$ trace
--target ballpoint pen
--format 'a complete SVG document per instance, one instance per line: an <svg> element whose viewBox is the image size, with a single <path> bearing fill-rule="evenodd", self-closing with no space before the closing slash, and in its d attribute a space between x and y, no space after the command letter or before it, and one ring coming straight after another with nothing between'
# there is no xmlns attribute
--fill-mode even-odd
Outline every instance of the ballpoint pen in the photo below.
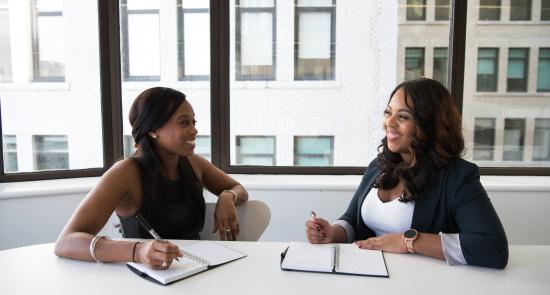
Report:
<svg viewBox="0 0 550 295"><path fill-rule="evenodd" d="M160 242L165 242L143 217L139 214L135 217L138 221L151 236L156 240ZM178 261L179 261L178 257L174 258Z"/></svg>
<svg viewBox="0 0 550 295"><path fill-rule="evenodd" d="M315 219L316 221L317 217L316 213L312 210L310 211L311 213L311 217Z"/></svg>

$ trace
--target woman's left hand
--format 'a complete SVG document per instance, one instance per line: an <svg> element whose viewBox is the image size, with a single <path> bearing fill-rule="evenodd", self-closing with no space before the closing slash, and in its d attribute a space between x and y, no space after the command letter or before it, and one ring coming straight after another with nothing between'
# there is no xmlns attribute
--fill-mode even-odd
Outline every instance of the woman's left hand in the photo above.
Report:
<svg viewBox="0 0 550 295"><path fill-rule="evenodd" d="M233 195L227 192L223 192L218 196L218 200L216 204L214 215L215 220L213 233L219 230L220 240L231 240L235 241L240 232L238 219L235 205L233 201Z"/></svg>
<svg viewBox="0 0 550 295"><path fill-rule="evenodd" d="M393 234L387 234L377 237L370 238L366 240L357 241L354 243L360 247L358 248L365 249L380 250L388 252L397 253L401 253L403 254L408 252L404 239L403 234L399 233Z"/></svg>

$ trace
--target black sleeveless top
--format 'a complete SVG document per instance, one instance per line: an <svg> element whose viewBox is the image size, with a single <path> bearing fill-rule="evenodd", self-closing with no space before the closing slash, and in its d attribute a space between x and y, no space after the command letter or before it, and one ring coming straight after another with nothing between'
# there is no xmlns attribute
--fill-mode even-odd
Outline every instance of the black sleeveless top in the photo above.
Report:
<svg viewBox="0 0 550 295"><path fill-rule="evenodd" d="M151 184L150 179L144 179L144 172L138 158L133 158L138 166L142 177L143 199L138 213L143 216L163 239L181 239L196 240L200 239L199 234L204 224L205 214L204 210L205 202L202 192L202 185L187 158L182 157L179 164L180 179L175 181L165 178L161 176L156 178L158 190L155 196L151 196L150 190L146 187ZM121 222L121 228L123 237L128 238L133 238L152 239L151 235L142 228L135 216L125 218L118 216ZM146 198L161 198L155 205L154 211L160 213L156 218L147 213L146 206L152 202L147 202Z"/></svg>

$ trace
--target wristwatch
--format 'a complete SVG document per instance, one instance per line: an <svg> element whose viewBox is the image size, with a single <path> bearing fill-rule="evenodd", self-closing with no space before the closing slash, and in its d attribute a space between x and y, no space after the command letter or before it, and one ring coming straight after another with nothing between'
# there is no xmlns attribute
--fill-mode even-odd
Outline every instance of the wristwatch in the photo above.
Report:
<svg viewBox="0 0 550 295"><path fill-rule="evenodd" d="M413 229L409 229L403 233L403 236L405 240L408 251L408 252L413 253L415 253L413 242L418 238L419 234L417 230Z"/></svg>

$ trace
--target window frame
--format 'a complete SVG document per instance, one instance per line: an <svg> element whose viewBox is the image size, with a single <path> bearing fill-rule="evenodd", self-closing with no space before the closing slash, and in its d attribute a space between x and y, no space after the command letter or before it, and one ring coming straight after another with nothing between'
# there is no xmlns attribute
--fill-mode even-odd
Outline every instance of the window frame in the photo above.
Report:
<svg viewBox="0 0 550 295"><path fill-rule="evenodd" d="M235 0L235 5L237 6L235 9L235 81L272 81L276 79L276 73L277 69L276 65L277 57L276 45L277 35L277 12L277 0L273 0L273 7L240 7L240 0ZM242 19L241 17L242 13L271 13L272 17L272 56L271 73L268 75L248 75L242 73L243 65L242 66L241 53L242 46L241 39L241 25Z"/></svg>
<svg viewBox="0 0 550 295"><path fill-rule="evenodd" d="M3 157L0 157L0 182L10 182L100 176L118 160L123 158L123 137L122 121L127 117L122 113L121 98L121 69L119 1L98 0L100 73L104 166L99 168L19 173L4 173ZM231 166L230 161L230 124L229 115L230 43L229 16L230 12L229 1L210 0L211 48L211 124L212 162L227 173L246 174L330 174L334 175L351 174L361 175L366 167L301 167L283 166L265 167ZM450 24L451 33L449 48L449 89L461 111L464 79L467 5L467 1L453 1L451 5L452 10ZM480 167L481 174L488 175L550 175L550 168L542 167ZM0 130L2 130L1 109L0 103ZM3 152L2 136L0 136L0 148Z"/></svg>

